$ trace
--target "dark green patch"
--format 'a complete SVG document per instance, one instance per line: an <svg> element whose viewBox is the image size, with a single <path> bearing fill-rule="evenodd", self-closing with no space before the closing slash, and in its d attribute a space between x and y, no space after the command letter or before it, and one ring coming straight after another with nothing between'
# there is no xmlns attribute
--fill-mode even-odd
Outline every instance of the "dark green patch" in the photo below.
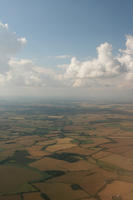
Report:
<svg viewBox="0 0 133 200"><path fill-rule="evenodd" d="M50 198L46 195L48 194L42 193L41 192L41 197L45 200L50 200Z"/></svg>
<svg viewBox="0 0 133 200"><path fill-rule="evenodd" d="M5 150L2 148L0 148L0 152L3 152Z"/></svg>
<svg viewBox="0 0 133 200"><path fill-rule="evenodd" d="M17 142L7 142L4 144L15 144Z"/></svg>
<svg viewBox="0 0 133 200"><path fill-rule="evenodd" d="M11 164L24 165L22 166L27 165L32 162L36 160L35 159L31 159L26 156L29 156L29 153L25 150L20 150L22 151L18 150L13 154L14 155L10 157L5 160L1 161L0 164Z"/></svg>
<svg viewBox="0 0 133 200"><path fill-rule="evenodd" d="M44 171L49 175L49 178L48 179L60 176L64 175L66 173L64 171L54 170L46 170L48 171Z"/></svg>
<svg viewBox="0 0 133 200"><path fill-rule="evenodd" d="M63 160L69 162L76 162L80 160L82 156L78 154L70 153L62 152L64 153L54 153L51 155L47 157L51 157L59 160Z"/></svg>
<svg viewBox="0 0 133 200"><path fill-rule="evenodd" d="M41 172L42 176L43 177L39 180L34 180L28 183L33 184L40 182L43 182L47 180L52 179L52 178L64 175L66 173L64 171L54 170L49 170Z"/></svg>
<svg viewBox="0 0 133 200"><path fill-rule="evenodd" d="M56 142L50 144L48 144L41 148L41 150L44 150L48 147L56 144Z"/></svg>
<svg viewBox="0 0 133 200"><path fill-rule="evenodd" d="M73 190L80 190L83 189L79 186L81 185L76 184L72 184L71 187Z"/></svg>
<svg viewBox="0 0 133 200"><path fill-rule="evenodd" d="M74 139L73 141L72 139L72 143L78 143L79 145L82 144L93 144L94 143L93 140L89 139L83 140L78 139Z"/></svg>

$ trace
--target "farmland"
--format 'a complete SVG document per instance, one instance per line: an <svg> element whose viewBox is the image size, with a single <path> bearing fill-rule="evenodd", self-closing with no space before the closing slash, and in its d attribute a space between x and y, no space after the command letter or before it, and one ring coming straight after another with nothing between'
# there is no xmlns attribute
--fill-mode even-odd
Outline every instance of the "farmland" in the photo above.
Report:
<svg viewBox="0 0 133 200"><path fill-rule="evenodd" d="M28 103L22 104L8 104L0 103L0 200L66 200L110 200L112 199L133 200L133 104L108 104L95 105L85 102L44 103L32 104Z"/></svg>

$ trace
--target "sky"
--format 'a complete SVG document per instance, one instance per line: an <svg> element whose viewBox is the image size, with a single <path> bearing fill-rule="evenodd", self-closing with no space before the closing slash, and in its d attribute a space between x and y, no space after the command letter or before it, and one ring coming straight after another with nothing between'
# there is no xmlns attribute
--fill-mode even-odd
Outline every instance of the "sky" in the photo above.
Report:
<svg viewBox="0 0 133 200"><path fill-rule="evenodd" d="M106 99L120 99L133 100L133 20L133 0L54 0L4 0L0 0L0 96L8 95L11 96L29 96L52 97L70 97Z"/></svg>

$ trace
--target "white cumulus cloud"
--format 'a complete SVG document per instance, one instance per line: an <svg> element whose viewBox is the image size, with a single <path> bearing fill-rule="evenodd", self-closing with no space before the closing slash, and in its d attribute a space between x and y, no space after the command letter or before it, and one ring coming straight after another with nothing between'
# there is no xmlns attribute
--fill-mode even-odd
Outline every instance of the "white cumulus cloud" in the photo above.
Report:
<svg viewBox="0 0 133 200"><path fill-rule="evenodd" d="M85 81L82 79L108 79L119 76L120 75L127 72L127 66L123 65L118 57L113 56L112 51L112 45L106 42L97 47L97 58L95 58L91 60L81 61L83 62L78 61L77 58L73 57L71 60L70 64L69 64L65 74L65 77L70 78L78 79L78 81L76 79L73 86L80 85ZM82 80L79 81L79 78L80 79ZM79 83L81 84L77 84L77 82Z"/></svg>
<svg viewBox="0 0 133 200"><path fill-rule="evenodd" d="M9 59L17 54L24 44L24 41L26 41L26 38L19 38L16 33L10 31L8 27L8 24L2 24L0 21L0 72L3 73L8 71L9 70L9 66L8 63Z"/></svg>

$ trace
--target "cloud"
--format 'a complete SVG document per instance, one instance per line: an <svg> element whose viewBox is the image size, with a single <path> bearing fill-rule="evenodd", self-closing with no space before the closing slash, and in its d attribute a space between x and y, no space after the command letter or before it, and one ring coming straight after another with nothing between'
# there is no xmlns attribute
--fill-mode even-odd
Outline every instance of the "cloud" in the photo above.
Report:
<svg viewBox="0 0 133 200"><path fill-rule="evenodd" d="M108 79L120 76L122 74L127 72L127 66L122 64L121 59L122 59L122 55L118 60L118 57L113 56L112 51L112 45L106 42L97 47L97 58L96 58L89 60L83 61L81 62L76 59L78 58L73 57L71 60L70 64L69 64L65 74L66 79L67 78L76 79L73 84L75 86L73 87L82 85L83 82L86 82L82 79L90 80L88 79Z"/></svg>
<svg viewBox="0 0 133 200"><path fill-rule="evenodd" d="M17 39L19 43L20 42L22 44L26 44L27 42L26 38L24 37L19 38Z"/></svg>
<svg viewBox="0 0 133 200"><path fill-rule="evenodd" d="M129 35L127 35L126 38L126 49L122 50L122 49L119 50L121 54L122 55L119 55L118 59L122 66L124 66L127 70L126 79L129 80L133 80L133 36Z"/></svg>
<svg viewBox="0 0 133 200"><path fill-rule="evenodd" d="M1 21L0 23L0 28L8 29L8 24L3 24Z"/></svg>
<svg viewBox="0 0 133 200"><path fill-rule="evenodd" d="M16 33L10 31L8 27L8 24L2 24L0 21L0 72L3 73L8 71L9 70L9 66L8 63L9 59L17 54L26 42L26 38L19 38L16 34Z"/></svg>
<svg viewBox="0 0 133 200"><path fill-rule="evenodd" d="M45 87L50 86L55 87L59 85L61 80L62 75L59 74L51 69L39 66L35 64L32 60L26 59L17 59L17 54L27 42L26 38L24 37L18 37L16 33L10 31L7 24L4 24L0 22L0 87L2 86L6 86L10 88L15 87Z"/></svg>
<svg viewBox="0 0 133 200"><path fill-rule="evenodd" d="M55 72L52 70L51 69L37 66L31 61L33 60L22 59L18 60L14 59L10 59L9 63L10 69L6 74L5 77L5 79L2 79L6 84L7 85L11 86L12 85L32 87L44 87L49 86L56 87L59 83L60 79L60 75Z"/></svg>
<svg viewBox="0 0 133 200"><path fill-rule="evenodd" d="M37 86L41 86L44 84L38 75L37 71L35 69L34 63L30 60L20 59L22 60L10 60L9 64L10 66L10 70L7 74L7 83L10 85L26 86L30 86L34 87Z"/></svg>
<svg viewBox="0 0 133 200"><path fill-rule="evenodd" d="M59 56L55 56L55 58L60 59L67 59L71 57L70 55L57 55Z"/></svg>

